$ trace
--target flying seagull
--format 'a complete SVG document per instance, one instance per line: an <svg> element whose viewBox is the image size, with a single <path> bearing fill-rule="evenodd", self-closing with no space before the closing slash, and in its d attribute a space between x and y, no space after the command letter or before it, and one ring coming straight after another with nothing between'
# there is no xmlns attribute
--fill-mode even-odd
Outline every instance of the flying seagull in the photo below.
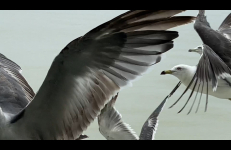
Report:
<svg viewBox="0 0 231 150"><path fill-rule="evenodd" d="M132 81L143 74L155 64L161 61L161 55L174 47L173 40L178 37L178 32L174 31L165 31L171 28L190 23L196 18L189 16L173 16L185 10L133 10L125 13L95 28L84 35L74 40L61 50L54 60L43 83L31 102L17 114L7 118L2 108L0 110L0 140L73 140L78 139L99 114L106 104L124 87L132 83Z"/></svg>
<svg viewBox="0 0 231 150"><path fill-rule="evenodd" d="M217 31L219 33L226 37L227 39L231 40L231 12L224 20L221 24ZM202 45L200 45L193 49L190 49L189 52L195 52L201 55L202 55Z"/></svg>
<svg viewBox="0 0 231 150"><path fill-rule="evenodd" d="M218 32L212 29L207 21L204 10L200 10L197 18L195 22L194 27L197 32L201 38L203 42L201 49L202 51L202 55L197 66L179 65L174 67L170 70L161 72L161 74L171 74L177 77L183 84L187 86L186 90L183 93L180 97L171 107L173 107L182 97L186 93L188 89L192 90L190 95L186 103L183 108L179 112L179 113L183 110L189 101L195 90L197 93L194 100L189 112L190 113L197 98L198 92L206 94L206 102L205 111L207 110L208 98L208 94L218 98L223 99L231 99L231 73L230 69L231 65L231 44L229 36L224 36L222 32ZM199 106L201 99L201 95L198 105ZM230 17L228 17L227 22L229 22ZM225 27L229 28L225 23ZM229 31L225 30L223 31ZM198 106L197 109L198 112Z"/></svg>
<svg viewBox="0 0 231 150"><path fill-rule="evenodd" d="M158 124L158 118L166 102L169 97L166 97L162 102L150 116L146 121L143 126L139 138L133 129L131 128L129 124L123 122L122 120L122 116L114 106L118 95L114 97L113 97L111 101L106 105L104 109L102 109L101 113L98 117L99 130L102 135L108 140L154 140Z"/></svg>

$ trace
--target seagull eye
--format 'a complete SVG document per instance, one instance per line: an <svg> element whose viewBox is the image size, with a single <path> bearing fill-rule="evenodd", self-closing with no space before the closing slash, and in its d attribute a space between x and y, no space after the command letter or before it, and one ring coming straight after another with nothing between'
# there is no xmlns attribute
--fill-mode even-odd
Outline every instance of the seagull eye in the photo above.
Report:
<svg viewBox="0 0 231 150"><path fill-rule="evenodd" d="M178 67L177 70L182 70L182 68L180 67Z"/></svg>

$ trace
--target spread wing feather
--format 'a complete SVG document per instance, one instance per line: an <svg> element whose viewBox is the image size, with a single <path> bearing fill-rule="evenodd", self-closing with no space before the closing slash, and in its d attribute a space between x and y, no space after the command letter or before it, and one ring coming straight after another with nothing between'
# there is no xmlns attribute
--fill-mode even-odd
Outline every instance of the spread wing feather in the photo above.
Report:
<svg viewBox="0 0 231 150"><path fill-rule="evenodd" d="M174 11L170 10L163 11L141 10L136 11L130 11L115 18L110 21L103 24L92 30L85 35L69 43L54 60L46 77L41 87L33 100L24 111L24 115L15 122L11 124L13 131L26 137L30 137L34 139L77 139L82 133L99 114L112 97L116 95L122 87L127 86L133 80L140 76L156 63L160 62L161 58L161 54L169 50L173 47L173 39L178 37L178 33L173 31L153 31L153 27L156 25L155 29L163 30L160 26L163 22L164 30L177 26L189 23L193 21L195 17L178 17L175 21L174 15L183 11L179 10ZM22 129L15 128L19 126Z"/></svg>

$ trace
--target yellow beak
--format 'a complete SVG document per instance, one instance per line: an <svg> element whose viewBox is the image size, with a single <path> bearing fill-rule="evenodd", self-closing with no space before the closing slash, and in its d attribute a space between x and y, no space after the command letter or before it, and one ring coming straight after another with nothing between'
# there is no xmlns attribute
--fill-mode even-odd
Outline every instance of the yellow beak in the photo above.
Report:
<svg viewBox="0 0 231 150"><path fill-rule="evenodd" d="M170 70L165 70L167 71L164 71L160 74L162 75L170 74L174 73Z"/></svg>

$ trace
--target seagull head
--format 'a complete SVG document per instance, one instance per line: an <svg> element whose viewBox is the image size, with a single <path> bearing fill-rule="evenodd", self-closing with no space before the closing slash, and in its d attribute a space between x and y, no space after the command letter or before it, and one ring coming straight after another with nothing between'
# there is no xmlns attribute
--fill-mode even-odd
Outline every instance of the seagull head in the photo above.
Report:
<svg viewBox="0 0 231 150"><path fill-rule="evenodd" d="M195 52L201 55L202 55L203 52L202 49L203 46L201 46L203 45L199 46L193 49L190 49L189 52Z"/></svg>
<svg viewBox="0 0 231 150"><path fill-rule="evenodd" d="M166 75L168 74L173 75L179 79L179 80L183 81L188 78L192 78L190 77L193 76L195 74L196 70L196 66L190 66L182 64L180 65L174 66L172 69L163 71L162 70L161 75Z"/></svg>

